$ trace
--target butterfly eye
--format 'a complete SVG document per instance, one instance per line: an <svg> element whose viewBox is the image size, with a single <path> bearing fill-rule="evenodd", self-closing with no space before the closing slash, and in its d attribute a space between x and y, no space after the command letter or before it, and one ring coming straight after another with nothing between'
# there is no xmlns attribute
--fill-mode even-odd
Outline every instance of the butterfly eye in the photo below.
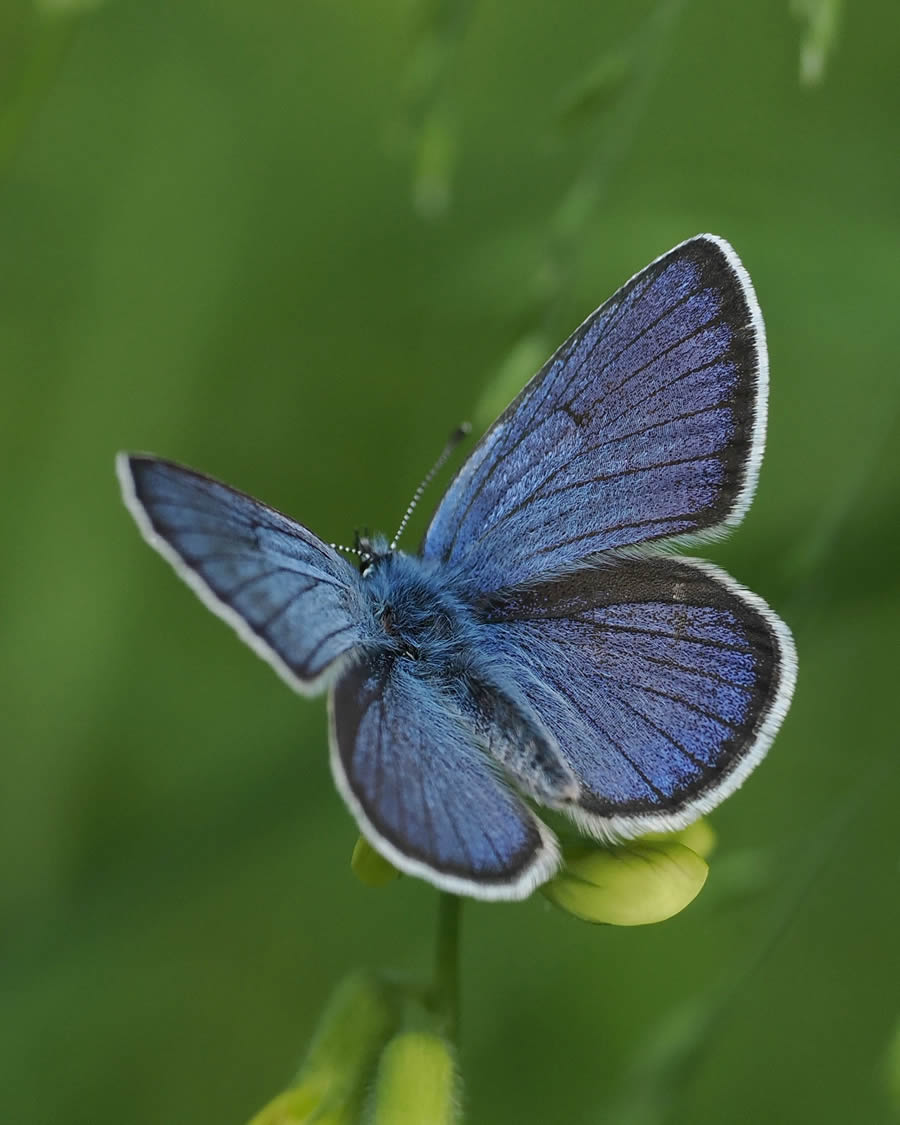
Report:
<svg viewBox="0 0 900 1125"><path fill-rule="evenodd" d="M366 534L361 534L356 530L354 540L354 551L357 555L359 559L359 567L361 575L365 575L374 563L376 557L370 537Z"/></svg>

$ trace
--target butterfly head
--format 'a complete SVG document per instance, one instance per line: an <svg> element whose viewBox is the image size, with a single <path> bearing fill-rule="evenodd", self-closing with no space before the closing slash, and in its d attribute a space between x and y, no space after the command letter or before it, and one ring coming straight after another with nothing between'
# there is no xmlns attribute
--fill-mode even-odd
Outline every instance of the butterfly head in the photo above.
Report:
<svg viewBox="0 0 900 1125"><path fill-rule="evenodd" d="M388 557L393 553L385 536L381 535L369 536L367 529L361 534L357 530L355 534L354 550L358 557L361 576L365 575L380 561Z"/></svg>

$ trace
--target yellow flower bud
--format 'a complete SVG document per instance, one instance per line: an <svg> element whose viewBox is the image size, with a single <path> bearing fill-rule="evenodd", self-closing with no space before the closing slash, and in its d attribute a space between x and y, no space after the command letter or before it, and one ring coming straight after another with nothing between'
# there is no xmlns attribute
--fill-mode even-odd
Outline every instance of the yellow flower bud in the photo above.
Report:
<svg viewBox="0 0 900 1125"><path fill-rule="evenodd" d="M360 836L354 848L351 859L351 867L358 879L367 886L376 888L384 886L400 877L401 873L374 849L364 837Z"/></svg>
<svg viewBox="0 0 900 1125"><path fill-rule="evenodd" d="M604 848L588 844L574 846L565 852L565 865L561 873L540 889L548 899L561 908L586 921L626 926L647 924L662 921L681 911L695 898L704 884L708 873L707 863L695 852L672 838L660 840L637 840L619 847Z"/></svg>
<svg viewBox="0 0 900 1125"><path fill-rule="evenodd" d="M458 1086L453 1050L441 1036L426 1030L409 1030L396 1035L387 1045L379 1062L374 1098L372 1125L452 1125L459 1120L458 1103Z"/></svg>
<svg viewBox="0 0 900 1125"><path fill-rule="evenodd" d="M685 828L673 833L650 833L640 838L645 840L658 841L675 840L707 860L715 849L717 842L717 837L715 831L706 819L700 818Z"/></svg>

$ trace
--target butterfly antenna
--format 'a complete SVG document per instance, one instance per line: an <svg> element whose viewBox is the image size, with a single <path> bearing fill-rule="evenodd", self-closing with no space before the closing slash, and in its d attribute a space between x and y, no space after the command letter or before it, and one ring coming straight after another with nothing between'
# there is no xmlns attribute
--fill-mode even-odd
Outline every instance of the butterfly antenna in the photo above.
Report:
<svg viewBox="0 0 900 1125"><path fill-rule="evenodd" d="M360 556L361 552L357 547L350 547L335 543L330 543L329 545L332 549Z"/></svg>
<svg viewBox="0 0 900 1125"><path fill-rule="evenodd" d="M418 503L425 490L461 441L471 432L471 424L465 421L451 434L443 450L437 460L416 489L397 530L389 545L389 550L394 550Z"/></svg>

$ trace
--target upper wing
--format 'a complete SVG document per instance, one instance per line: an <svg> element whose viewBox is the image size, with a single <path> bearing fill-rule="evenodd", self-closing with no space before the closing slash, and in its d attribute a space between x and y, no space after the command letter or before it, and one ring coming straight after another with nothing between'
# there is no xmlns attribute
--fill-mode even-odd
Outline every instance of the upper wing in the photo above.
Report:
<svg viewBox="0 0 900 1125"><path fill-rule="evenodd" d="M423 556L464 565L479 590L490 591L568 566L602 551L664 538L713 533L739 521L751 501L763 449L766 417L767 363L763 322L750 280L733 249L722 239L703 234L679 245L630 280L568 339L487 432L446 492L425 535Z"/></svg>
<svg viewBox="0 0 900 1125"><path fill-rule="evenodd" d="M303 692L315 691L324 675L334 671L335 662L369 634L370 616L356 572L334 551L304 527L249 496L190 469L152 457L120 454L116 462L124 500L146 540L167 560L213 612L222 618L294 688Z"/></svg>
<svg viewBox="0 0 900 1125"><path fill-rule="evenodd" d="M482 605L485 650L507 669L558 746L562 757L582 786L577 802L558 805L583 827L602 836L615 837L678 829L715 806L739 785L762 758L788 709L796 677L796 657L791 635L781 620L762 602L719 569L697 560L662 558L627 559L490 596Z"/></svg>
<svg viewBox="0 0 900 1125"><path fill-rule="evenodd" d="M331 761L336 783L366 837L399 869L426 879L444 890L484 899L519 899L550 876L559 862L555 838L497 776L487 755L480 749L470 718L464 718L453 696L415 662L383 652L371 651L361 662L350 667L335 684L330 700Z"/></svg>

